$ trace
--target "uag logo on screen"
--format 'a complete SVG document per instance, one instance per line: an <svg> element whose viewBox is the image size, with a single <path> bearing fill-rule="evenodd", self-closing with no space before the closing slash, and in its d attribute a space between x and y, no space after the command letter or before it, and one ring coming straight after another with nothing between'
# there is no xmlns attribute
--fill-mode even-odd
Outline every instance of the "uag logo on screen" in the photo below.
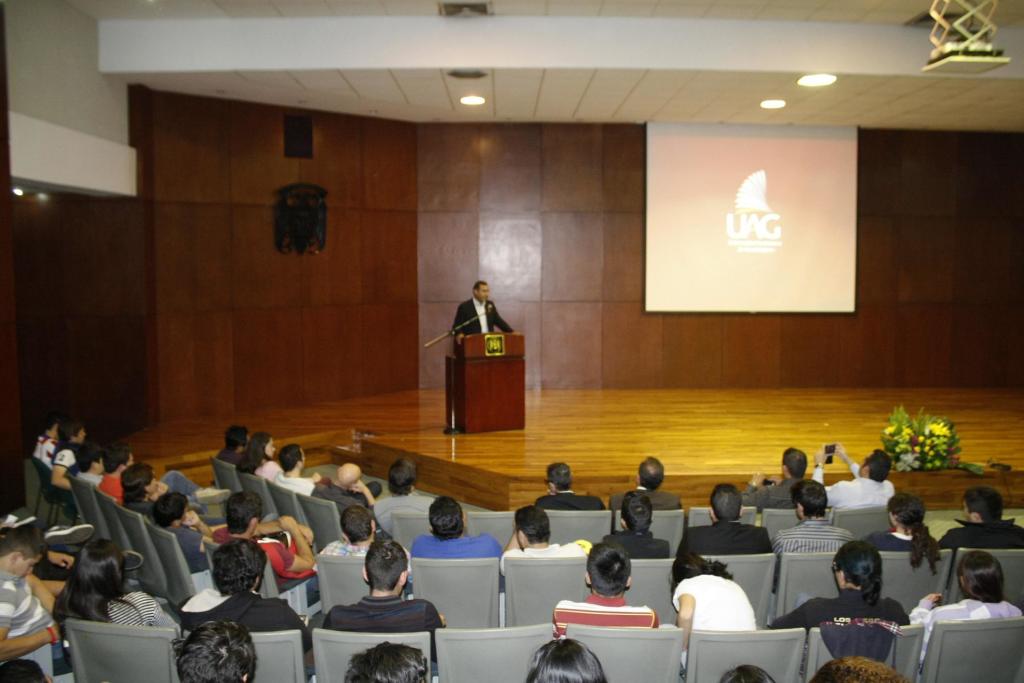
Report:
<svg viewBox="0 0 1024 683"><path fill-rule="evenodd" d="M741 253L773 253L782 246L782 227L779 223L781 217L771 209L767 203L767 178L765 170L758 170L746 178L740 186L736 195L734 212L726 214L726 229L728 237L728 245Z"/></svg>

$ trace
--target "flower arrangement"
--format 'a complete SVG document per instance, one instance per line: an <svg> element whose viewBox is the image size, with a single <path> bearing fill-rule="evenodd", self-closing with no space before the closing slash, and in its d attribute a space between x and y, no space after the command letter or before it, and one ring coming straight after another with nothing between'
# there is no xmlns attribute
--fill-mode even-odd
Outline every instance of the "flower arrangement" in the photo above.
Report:
<svg viewBox="0 0 1024 683"><path fill-rule="evenodd" d="M911 418L904 407L894 408L888 420L888 426L882 431L881 438L884 450L892 457L896 470L900 471L953 469L960 468L979 475L983 473L983 468L975 464L961 462L959 455L961 450L955 426L948 418L926 415L922 409L916 418Z"/></svg>

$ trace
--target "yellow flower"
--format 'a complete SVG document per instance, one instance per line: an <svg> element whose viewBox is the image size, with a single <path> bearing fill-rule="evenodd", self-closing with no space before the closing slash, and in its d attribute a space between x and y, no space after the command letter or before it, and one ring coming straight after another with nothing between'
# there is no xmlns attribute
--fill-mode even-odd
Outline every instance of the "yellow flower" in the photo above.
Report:
<svg viewBox="0 0 1024 683"><path fill-rule="evenodd" d="M938 422L930 424L929 426L931 433L942 436L948 436L950 432L949 428L945 424Z"/></svg>

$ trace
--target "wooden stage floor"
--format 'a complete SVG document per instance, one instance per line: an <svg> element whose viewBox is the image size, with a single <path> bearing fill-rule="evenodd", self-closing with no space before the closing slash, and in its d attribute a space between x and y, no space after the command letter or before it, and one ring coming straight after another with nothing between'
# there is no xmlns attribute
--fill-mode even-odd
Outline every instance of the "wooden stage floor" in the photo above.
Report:
<svg viewBox="0 0 1024 683"><path fill-rule="evenodd" d="M203 483L213 478L207 461L218 449L227 423L246 424L251 431L270 431L278 445L294 441L306 447L310 465L353 460L369 474L384 478L389 464L398 456L412 457L419 464L421 488L494 509L509 509L532 501L543 492L545 465L562 459L573 467L577 491L603 496L632 487L637 463L648 454L663 460L667 474L664 487L682 495L686 505L705 505L712 486L725 480L740 485L755 471L777 473L783 449L798 446L811 456L822 443L840 440L854 459L861 459L880 444L879 435L893 406L904 405L911 414L923 407L932 414L946 415L955 422L961 436L962 460L984 464L994 460L1014 467L1008 475L988 469L982 479L957 470L934 473L893 473L895 486L920 494L933 509L957 509L963 488L983 483L997 487L1013 506L1024 505L1024 457L1019 445L1024 432L1024 391L996 389L789 389L781 390L548 390L527 392L525 431L444 436L443 391L421 390L222 418L163 423L128 437L137 455L163 469L183 469ZM847 477L841 463L826 468L827 483ZM352 448L352 430L372 432L357 451Z"/></svg>

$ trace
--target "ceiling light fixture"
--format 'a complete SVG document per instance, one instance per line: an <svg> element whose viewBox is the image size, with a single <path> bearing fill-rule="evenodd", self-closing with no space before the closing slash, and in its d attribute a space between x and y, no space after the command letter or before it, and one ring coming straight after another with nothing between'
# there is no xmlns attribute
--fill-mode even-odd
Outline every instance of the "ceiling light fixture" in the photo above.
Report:
<svg viewBox="0 0 1024 683"><path fill-rule="evenodd" d="M467 95L461 97L460 101L463 105L472 106L476 106L483 105L486 101L484 97L477 95Z"/></svg>
<svg viewBox="0 0 1024 683"><path fill-rule="evenodd" d="M799 78L797 82L798 85L806 87L818 87L829 86L836 82L837 78L835 75L826 73L818 73L814 74L807 74Z"/></svg>
<svg viewBox="0 0 1024 683"><path fill-rule="evenodd" d="M21 188L17 187L13 187L15 188L12 188L12 193L16 196L23 196L24 192Z"/></svg>
<svg viewBox="0 0 1024 683"><path fill-rule="evenodd" d="M453 78L471 80L484 78L488 75L485 71L478 69L453 69L446 72L448 76Z"/></svg>
<svg viewBox="0 0 1024 683"><path fill-rule="evenodd" d="M760 107L764 109L780 109L786 107L786 101L781 99L767 99L760 102Z"/></svg>

